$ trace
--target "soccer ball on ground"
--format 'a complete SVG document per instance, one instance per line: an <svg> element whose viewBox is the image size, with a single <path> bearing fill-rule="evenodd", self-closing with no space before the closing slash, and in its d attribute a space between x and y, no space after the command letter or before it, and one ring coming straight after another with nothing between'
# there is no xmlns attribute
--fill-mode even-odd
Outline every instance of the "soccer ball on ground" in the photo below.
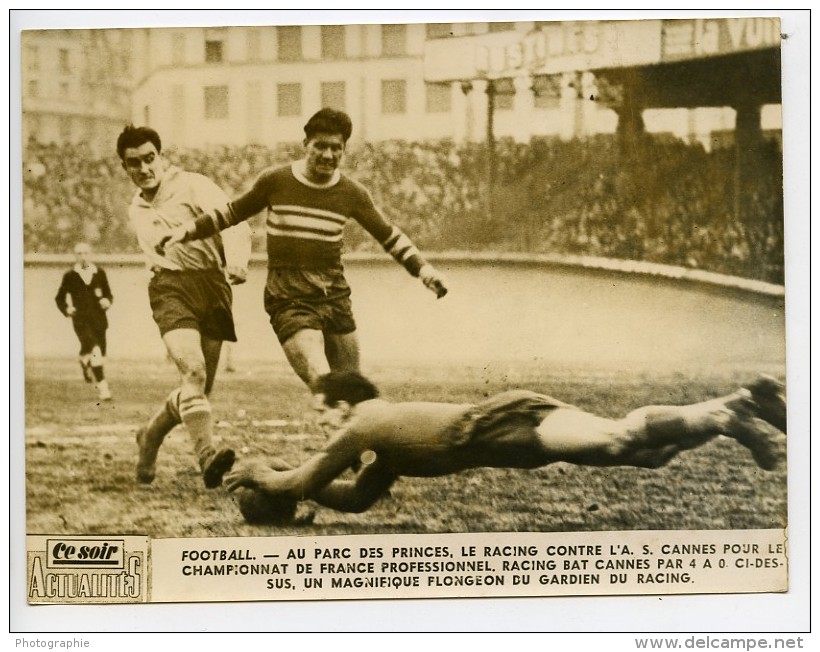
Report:
<svg viewBox="0 0 820 652"><path fill-rule="evenodd" d="M266 493L254 488L240 487L233 492L233 498L247 523L257 525L281 525L293 523L297 511L298 500L288 496Z"/></svg>

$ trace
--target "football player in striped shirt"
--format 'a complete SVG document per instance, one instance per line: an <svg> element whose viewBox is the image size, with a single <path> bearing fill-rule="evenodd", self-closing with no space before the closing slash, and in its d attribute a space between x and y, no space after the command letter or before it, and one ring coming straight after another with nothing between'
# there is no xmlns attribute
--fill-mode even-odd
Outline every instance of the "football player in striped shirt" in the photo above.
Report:
<svg viewBox="0 0 820 652"><path fill-rule="evenodd" d="M264 171L249 191L229 204L228 211L201 216L196 221L174 228L162 243L167 246L205 237L244 221L267 208L268 275L264 297L264 305L273 328L294 371L314 392L317 379L331 371L359 371L359 347L348 285L341 262L343 230L348 221L354 220L370 233L398 263L441 298L448 291L444 277L424 259L409 237L388 221L376 207L367 189L339 170L353 124L347 114L325 107L311 117L305 126L305 158L285 166Z"/></svg>

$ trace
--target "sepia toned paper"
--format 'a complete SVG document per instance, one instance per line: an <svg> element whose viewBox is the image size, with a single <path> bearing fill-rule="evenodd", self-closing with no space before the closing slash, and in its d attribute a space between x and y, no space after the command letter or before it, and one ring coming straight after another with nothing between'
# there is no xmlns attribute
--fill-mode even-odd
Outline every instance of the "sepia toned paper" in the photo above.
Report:
<svg viewBox="0 0 820 652"><path fill-rule="evenodd" d="M262 537L223 539L152 539L128 545L121 539L29 538L28 599L33 603L91 602L100 603L423 598L598 595L773 592L786 590L787 544L781 531L630 532L542 534L531 533L420 535L400 537L387 535L335 536L311 540L300 537ZM83 547L90 551L114 552L105 571L91 566L94 560L81 559Z"/></svg>
<svg viewBox="0 0 820 652"><path fill-rule="evenodd" d="M439 302L381 251L362 230L344 235L364 368L396 393L414 387L411 400L478 401L503 389L528 388L578 404L598 394L605 414L615 419L646 403L691 403L727 393L760 371L785 379L785 294L782 243L783 186L755 192L742 165L725 178L732 220L758 201L781 229L766 242L709 230L686 252L687 207L670 211L670 233L652 241L667 254L632 256L628 244L646 233L617 232L625 248L598 242L616 218L584 217L572 250L553 244L562 228L546 229L531 200L551 200L582 170L536 167L510 182L506 155L535 136L554 140L558 149L607 137L627 148L645 131L712 162L721 150L745 160L744 146L732 144L739 127L782 155L780 22L765 16L555 22L544 11L537 20L506 24L452 23L452 36L439 35L440 23L404 25L400 30L351 23L323 33L319 24L232 26L91 30L83 34L85 59L60 30L22 34L23 168L33 187L55 180L39 177L47 152L27 160L26 139L69 140L93 162L108 160L113 170L83 169L84 178L108 174L120 193L120 213L135 192L114 154L115 137L125 123L152 125L181 162L219 171L231 197L247 189L257 171L247 162L255 147L290 147L297 159L304 122L316 109L339 98L355 124L345 174L367 173L369 146L396 141L415 158L396 162L401 186L391 198L421 215L403 228L453 285ZM303 504L298 527L249 526L225 489L204 490L184 433L174 432L160 455L155 483L143 488L134 480L135 432L177 379L151 318L145 286L148 276L132 233L118 236L69 218L79 207L43 211L36 187L23 205L27 476L26 599L31 604L138 603L592 596L786 592L789 588L786 470L761 473L743 448L723 438L660 469L579 470L564 463L531 471L474 470L440 481L401 478L376 510L353 516ZM232 443L246 457L308 459L325 441L311 418L309 394L289 367L263 310L265 222L256 221L254 253L247 284L234 289L234 315L240 340L224 352L213 398L217 440ZM62 275L73 263L70 246L55 252L53 242L100 241L94 258L113 283L107 366L115 402L101 405L79 375L73 333L52 302ZM470 223L472 234L429 224L429 201L451 201L428 186L448 182L416 176L434 157L423 143L449 140L493 149L496 164L474 176L493 190L474 198L487 223ZM42 479L62 463L59 481L84 488L89 500L44 498ZM106 121L65 121L85 96L106 104ZM578 189L565 202L597 202L621 182L618 168L596 189ZM710 267L710 242L735 237L717 268ZM446 164L468 184L466 148ZM289 61L287 44L300 27L302 56ZM639 164L625 156L621 170L640 178ZM661 195L678 182L671 174L667 185L642 191ZM628 118L644 112L643 126Z"/></svg>

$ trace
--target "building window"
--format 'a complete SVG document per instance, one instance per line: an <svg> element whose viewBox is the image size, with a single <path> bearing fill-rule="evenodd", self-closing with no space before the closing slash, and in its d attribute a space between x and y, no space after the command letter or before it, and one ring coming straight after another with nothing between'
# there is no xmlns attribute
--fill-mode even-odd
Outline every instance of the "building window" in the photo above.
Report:
<svg viewBox="0 0 820 652"><path fill-rule="evenodd" d="M228 86L212 86L204 88L205 116L206 119L224 119L228 118Z"/></svg>
<svg viewBox="0 0 820 652"><path fill-rule="evenodd" d="M60 48L59 51L59 67L60 73L65 74L70 74L70 66L69 49Z"/></svg>
<svg viewBox="0 0 820 652"><path fill-rule="evenodd" d="M246 34L247 58L250 61L256 61L261 59L261 30L257 28L248 28Z"/></svg>
<svg viewBox="0 0 820 652"><path fill-rule="evenodd" d="M325 82L321 83L321 102L322 106L344 111L346 106L345 97L345 82Z"/></svg>
<svg viewBox="0 0 820 652"><path fill-rule="evenodd" d="M382 25L382 54L385 56L398 56L405 55L407 51L406 46L407 37L406 32L406 25Z"/></svg>
<svg viewBox="0 0 820 652"><path fill-rule="evenodd" d="M185 34L177 32L172 35L172 64L177 65L181 65L185 63Z"/></svg>
<svg viewBox="0 0 820 652"><path fill-rule="evenodd" d="M146 126L150 126L151 122L151 113L149 104L143 107L143 124Z"/></svg>
<svg viewBox="0 0 820 652"><path fill-rule="evenodd" d="M278 58L282 61L297 61L302 59L302 38L301 27L297 26L281 26L277 28L278 42Z"/></svg>
<svg viewBox="0 0 820 652"><path fill-rule="evenodd" d="M29 97L39 97L39 84L38 80L29 80L27 87L27 93Z"/></svg>
<svg viewBox="0 0 820 652"><path fill-rule="evenodd" d="M426 26L426 37L428 40L452 37L451 36L453 35L451 23L428 23Z"/></svg>
<svg viewBox="0 0 820 652"><path fill-rule="evenodd" d="M70 91L68 82L60 82L59 87L59 92L60 98L65 99L69 97Z"/></svg>
<svg viewBox="0 0 820 652"><path fill-rule="evenodd" d="M301 115L301 83L284 83L277 85L277 107L279 116L296 116Z"/></svg>
<svg viewBox="0 0 820 652"><path fill-rule="evenodd" d="M402 113L406 112L406 80L382 80L382 113L389 114Z"/></svg>
<svg viewBox="0 0 820 652"><path fill-rule="evenodd" d="M205 59L206 63L222 63L224 54L223 51L224 45L223 41L219 40L205 40Z"/></svg>
<svg viewBox="0 0 820 652"><path fill-rule="evenodd" d="M531 89L534 95L534 107L540 109L554 109L560 107L561 97L561 80L560 75L553 75L545 76L534 76Z"/></svg>
<svg viewBox="0 0 820 652"><path fill-rule="evenodd" d="M499 79L495 81L495 106L496 110L512 110L514 106L515 87L512 79L506 78L504 79Z"/></svg>
<svg viewBox="0 0 820 652"><path fill-rule="evenodd" d="M452 92L450 83L426 83L426 109L427 113L446 112L451 111Z"/></svg>
<svg viewBox="0 0 820 652"><path fill-rule="evenodd" d="M535 96L534 101L534 108L541 109L556 109L560 107L561 100L557 97L545 96Z"/></svg>
<svg viewBox="0 0 820 652"><path fill-rule="evenodd" d="M492 22L488 24L489 32L492 33L496 33L509 31L513 31L515 28L515 22Z"/></svg>
<svg viewBox="0 0 820 652"><path fill-rule="evenodd" d="M321 53L323 58L328 59L341 59L345 57L345 30L344 26L321 26Z"/></svg>

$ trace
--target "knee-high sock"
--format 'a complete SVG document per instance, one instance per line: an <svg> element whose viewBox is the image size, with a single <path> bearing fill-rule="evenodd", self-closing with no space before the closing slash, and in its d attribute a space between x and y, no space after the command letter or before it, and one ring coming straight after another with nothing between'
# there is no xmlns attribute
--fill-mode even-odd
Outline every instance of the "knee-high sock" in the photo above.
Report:
<svg viewBox="0 0 820 652"><path fill-rule="evenodd" d="M144 428L137 433L137 441L139 448L139 456L137 466L137 477L141 482L149 483L154 479L155 467L158 452L167 434L177 425L181 422L178 409L179 389L175 389L168 397L160 409L153 415Z"/></svg>
<svg viewBox="0 0 820 652"><path fill-rule="evenodd" d="M168 433L182 421L179 411L179 398L180 390L177 388L171 392L162 406L151 418L146 427L146 439L157 443L157 447Z"/></svg>
<svg viewBox="0 0 820 652"><path fill-rule="evenodd" d="M89 361L92 373L96 382L100 383L105 379L103 367L104 365L104 358L99 347L95 346L90 355Z"/></svg>
<svg viewBox="0 0 820 652"><path fill-rule="evenodd" d="M207 397L201 393L186 392L186 388L182 387L180 391L179 400L179 411L181 419L187 428L195 451L201 465L214 450L212 445L213 427L211 407Z"/></svg>

